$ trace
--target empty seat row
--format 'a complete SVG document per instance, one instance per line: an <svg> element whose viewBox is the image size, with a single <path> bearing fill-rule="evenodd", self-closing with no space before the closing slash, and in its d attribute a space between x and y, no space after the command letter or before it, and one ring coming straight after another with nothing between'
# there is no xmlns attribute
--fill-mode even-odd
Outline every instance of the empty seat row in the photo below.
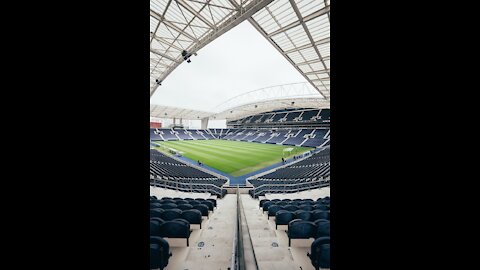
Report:
<svg viewBox="0 0 480 270"><path fill-rule="evenodd" d="M269 212L269 216L276 216L275 217L276 230L278 227L278 225L287 225L293 220L298 220L298 219L306 221L329 220L330 218L330 212L321 210L307 211L303 210L291 211L281 209L277 211L272 215Z"/></svg>
<svg viewBox="0 0 480 270"><path fill-rule="evenodd" d="M265 202L262 206L263 212L268 211L269 213L272 211L276 211L272 209L278 209L291 211L302 210L308 211L317 210L323 210L325 211L330 209L330 205L323 202L317 202L313 203L303 202L297 204L296 202L287 203L285 202Z"/></svg>
<svg viewBox="0 0 480 270"><path fill-rule="evenodd" d="M190 228L190 223L188 220L181 218L176 218L171 220L165 221L163 219L155 218L150 218L150 236L154 236L172 238L185 238L187 242L187 246L189 246L189 238L192 231Z"/></svg>
<svg viewBox="0 0 480 270"><path fill-rule="evenodd" d="M172 203L174 203L177 201L209 201L213 203L215 207L217 206L216 199L212 198L206 198L208 199L200 198L187 198L173 197L175 198L169 197L163 197L160 199L159 199L155 196L150 196L150 200L157 200L162 201L167 200L171 200Z"/></svg>
<svg viewBox="0 0 480 270"><path fill-rule="evenodd" d="M291 204L295 205L310 204L322 204L329 205L330 203L330 198L331 197L327 196L323 198L319 198L315 201L312 199L271 199L273 200L267 199L263 199L259 201L259 207L263 207L264 203L270 202L274 204L284 205Z"/></svg>
<svg viewBox="0 0 480 270"><path fill-rule="evenodd" d="M150 209L150 219L155 218L159 218L163 221L168 221L180 218L187 220L190 224L198 224L202 229L202 217L208 217L208 209L202 205L197 206L203 206L196 209L190 209L186 210L174 209L162 210L164 209L158 208Z"/></svg>
<svg viewBox="0 0 480 270"><path fill-rule="evenodd" d="M160 208L164 209L164 210L177 208L183 210L196 208L192 206L200 205L204 205L208 207L208 210L213 212L216 205L216 201L214 199L210 199L208 200L176 200L178 201L170 200L151 200L150 203L150 208Z"/></svg>
<svg viewBox="0 0 480 270"><path fill-rule="evenodd" d="M290 248L292 239L306 239L324 237L330 237L330 221L323 219L319 219L315 221L309 221L298 219L294 219L288 223L288 228L287 235L289 239L288 245Z"/></svg>

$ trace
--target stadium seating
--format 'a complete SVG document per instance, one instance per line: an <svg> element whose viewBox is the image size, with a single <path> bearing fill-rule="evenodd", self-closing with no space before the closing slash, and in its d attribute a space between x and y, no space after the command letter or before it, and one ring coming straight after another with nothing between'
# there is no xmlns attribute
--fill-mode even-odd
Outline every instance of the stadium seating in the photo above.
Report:
<svg viewBox="0 0 480 270"><path fill-rule="evenodd" d="M200 229L201 229L202 219L202 214L199 210L195 209L189 209L191 210L186 210L182 211L181 216L181 218L186 220L191 224L196 224L200 225Z"/></svg>
<svg viewBox="0 0 480 270"><path fill-rule="evenodd" d="M262 113L227 122L229 128L225 129L178 129L154 128L150 129L150 137L151 141L194 140L199 140L222 139L275 144L294 145L298 146L317 147L329 145L328 127L330 122L330 109L290 109Z"/></svg>
<svg viewBox="0 0 480 270"><path fill-rule="evenodd" d="M189 239L191 231L190 229L190 225L187 220L179 219L174 219L176 220L166 221L160 225L160 237L175 238L185 238L187 242L187 246L189 246Z"/></svg>
<svg viewBox="0 0 480 270"><path fill-rule="evenodd" d="M212 129L208 130L184 130L182 129L173 131L170 129L165 129L158 131L158 129L151 129L150 136L151 141L157 141L192 140L202 140L219 139L243 141L264 143L302 146L311 147L317 147L327 145L329 145L329 139L325 137L329 129L319 128L315 129L309 128L290 128L281 127L277 128L261 129L256 128L244 129L231 129L216 132Z"/></svg>
<svg viewBox="0 0 480 270"><path fill-rule="evenodd" d="M314 269L318 270L321 268L330 268L330 237L322 237L315 239L311 246L311 252L306 254L310 258L312 265L316 268Z"/></svg>
<svg viewBox="0 0 480 270"><path fill-rule="evenodd" d="M330 121L330 109L286 109L284 110L279 110L270 112L262 113L227 122L228 126L238 127L243 126L247 126L256 125L258 126L265 125L269 126L280 123L284 124L293 123L303 124L304 123L316 124L329 123Z"/></svg>
<svg viewBox="0 0 480 270"><path fill-rule="evenodd" d="M289 246L291 246L291 239L304 239L315 238L317 230L317 226L314 222L302 220L300 219L295 219L291 221L290 221L288 225L288 230L287 235L289 239L288 247Z"/></svg>
<svg viewBox="0 0 480 270"><path fill-rule="evenodd" d="M276 212L275 217L276 229L278 229L278 225L286 225L295 218L295 214L293 212L286 210L280 210Z"/></svg>
<svg viewBox="0 0 480 270"><path fill-rule="evenodd" d="M168 261L169 259L172 255L170 251L169 250L169 245L167 241L160 237L154 236L150 236L150 269L163 269L168 265Z"/></svg>
<svg viewBox="0 0 480 270"><path fill-rule="evenodd" d="M150 163L151 185L158 185L165 188L174 189L185 191L198 192L209 192L218 195L222 197L226 194L226 190L221 187L228 181L226 179L222 179L193 167L187 164L171 158L156 150L150 149Z"/></svg>
<svg viewBox="0 0 480 270"><path fill-rule="evenodd" d="M250 195L255 198L269 192L273 193L278 192L285 193L289 193L321 187L329 185L329 180L327 179L330 175L330 152L328 147L326 149L314 154L303 160L288 166L278 169L277 170L267 174L249 179L248 182L254 186L254 189L249 191Z"/></svg>

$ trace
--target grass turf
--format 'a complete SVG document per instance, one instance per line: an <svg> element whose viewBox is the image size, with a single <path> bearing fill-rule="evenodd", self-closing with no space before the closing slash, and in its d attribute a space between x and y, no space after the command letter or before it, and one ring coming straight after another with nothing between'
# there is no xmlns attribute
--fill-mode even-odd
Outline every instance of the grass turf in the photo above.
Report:
<svg viewBox="0 0 480 270"><path fill-rule="evenodd" d="M194 160L198 160L207 165L236 177L255 171L276 163L280 162L283 155L283 149L292 147L294 148L290 156L296 155L314 149L310 147L301 147L277 145L236 141L220 140L187 140L181 141L156 142L166 147L173 148L182 152L184 156Z"/></svg>

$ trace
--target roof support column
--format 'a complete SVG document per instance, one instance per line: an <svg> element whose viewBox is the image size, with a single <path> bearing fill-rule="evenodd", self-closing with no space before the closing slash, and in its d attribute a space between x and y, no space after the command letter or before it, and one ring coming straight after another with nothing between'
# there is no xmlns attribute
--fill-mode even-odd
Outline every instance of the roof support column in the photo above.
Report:
<svg viewBox="0 0 480 270"><path fill-rule="evenodd" d="M208 122L209 118L207 117L203 118L201 120L201 129L207 129L208 125Z"/></svg>

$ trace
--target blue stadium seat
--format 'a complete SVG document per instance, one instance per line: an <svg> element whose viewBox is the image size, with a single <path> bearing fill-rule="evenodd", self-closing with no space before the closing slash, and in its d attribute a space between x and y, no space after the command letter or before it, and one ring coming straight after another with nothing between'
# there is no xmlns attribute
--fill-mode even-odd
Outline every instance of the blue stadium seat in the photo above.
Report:
<svg viewBox="0 0 480 270"><path fill-rule="evenodd" d="M159 208L161 208L162 204L158 203L150 203L150 209Z"/></svg>
<svg viewBox="0 0 480 270"><path fill-rule="evenodd" d="M166 221L170 221L177 218L180 218L182 213L182 210L178 209L167 209L169 210L165 210L162 214L161 212L160 218L161 218Z"/></svg>
<svg viewBox="0 0 480 270"><path fill-rule="evenodd" d="M212 202L208 201L204 200L206 201L201 201L201 204L206 205L208 208L208 210L213 212L214 210L214 206Z"/></svg>
<svg viewBox="0 0 480 270"><path fill-rule="evenodd" d="M294 212L295 216L295 219L300 219L306 221L310 221L312 216L311 212L309 211L302 210L298 210Z"/></svg>
<svg viewBox="0 0 480 270"><path fill-rule="evenodd" d="M270 205L268 208L268 215L267 219L269 219L269 217L274 216L275 216L278 211L283 209L283 207L279 205L273 204L275 205Z"/></svg>
<svg viewBox="0 0 480 270"><path fill-rule="evenodd" d="M161 202L163 204L176 204L176 201L172 199L162 199Z"/></svg>
<svg viewBox="0 0 480 270"><path fill-rule="evenodd" d="M175 238L186 238L187 240L187 246L189 246L189 239L191 231L190 230L188 222L184 221L176 220L170 220L172 221L167 221L160 225L160 236L162 237Z"/></svg>
<svg viewBox="0 0 480 270"><path fill-rule="evenodd" d="M294 212L298 210L298 206L290 204L291 205L288 205L284 206L284 209L289 211Z"/></svg>
<svg viewBox="0 0 480 270"><path fill-rule="evenodd" d="M318 222L317 224L316 222L317 228L316 236L317 238L322 237L330 237L330 222Z"/></svg>
<svg viewBox="0 0 480 270"><path fill-rule="evenodd" d="M177 200L176 202L177 206L180 205L184 204L188 204L189 202L185 200Z"/></svg>
<svg viewBox="0 0 480 270"><path fill-rule="evenodd" d="M207 199L207 201L209 201L213 203L214 207L217 207L217 203L216 199L209 199L211 198Z"/></svg>
<svg viewBox="0 0 480 270"><path fill-rule="evenodd" d="M150 217L161 217L161 215L164 211L165 210L158 208L154 208L156 209L150 209Z"/></svg>
<svg viewBox="0 0 480 270"><path fill-rule="evenodd" d="M328 211L317 210L313 210L315 211L312 211L312 220L324 219L328 220L329 218L329 216Z"/></svg>
<svg viewBox="0 0 480 270"><path fill-rule="evenodd" d="M329 207L327 205L319 203L315 204L313 206L314 211L315 210L320 210L325 211L329 210Z"/></svg>
<svg viewBox="0 0 480 270"><path fill-rule="evenodd" d="M299 210L312 211L313 209L312 205L308 204L301 204L303 205L299 205L298 208Z"/></svg>
<svg viewBox="0 0 480 270"><path fill-rule="evenodd" d="M321 268L330 268L330 237L322 237L315 239L311 246L311 252L306 254L310 259L312 264L316 270L318 270Z"/></svg>
<svg viewBox="0 0 480 270"><path fill-rule="evenodd" d="M166 265L167 267L168 263L168 258L172 255L169 252L168 242L166 246L162 246L162 244L152 244L151 242L150 247L150 269L159 269L163 270ZM166 252L167 256L164 256Z"/></svg>
<svg viewBox="0 0 480 270"><path fill-rule="evenodd" d="M181 204L177 206L177 208L183 211L186 210L193 209L193 206L189 204Z"/></svg>
<svg viewBox="0 0 480 270"><path fill-rule="evenodd" d="M166 210L170 209L174 209L177 208L177 204L171 203L167 203L163 204L159 207L162 209Z"/></svg>
<svg viewBox="0 0 480 270"><path fill-rule="evenodd" d="M202 216L206 216L208 219L208 211L209 211L207 206L202 204L197 204L199 205L195 205L194 204L193 209L199 210L201 212Z"/></svg>
<svg viewBox="0 0 480 270"><path fill-rule="evenodd" d="M307 239L315 237L317 229L317 227L315 223L314 222L295 219L291 221L288 225L288 230L287 234L289 239L289 243L288 246L290 247L291 243L291 239Z"/></svg>
<svg viewBox="0 0 480 270"><path fill-rule="evenodd" d="M150 220L150 235L153 236L160 236L160 225L164 223L162 222L161 224L159 221L155 220Z"/></svg>
<svg viewBox="0 0 480 270"><path fill-rule="evenodd" d="M264 202L262 206L262 210L264 211L268 211L268 208L269 206L274 204L274 202L272 201L266 201L268 202Z"/></svg>
<svg viewBox="0 0 480 270"><path fill-rule="evenodd" d="M196 224L200 225L200 229L201 229L202 219L202 214L199 210L195 209L189 209L191 210L186 210L182 211L181 218L187 221L191 224Z"/></svg>
<svg viewBox="0 0 480 270"><path fill-rule="evenodd" d="M292 221L293 220L295 216L293 212L285 210L280 210L276 212L275 217L276 230L278 227L278 225L288 225L290 221Z"/></svg>

